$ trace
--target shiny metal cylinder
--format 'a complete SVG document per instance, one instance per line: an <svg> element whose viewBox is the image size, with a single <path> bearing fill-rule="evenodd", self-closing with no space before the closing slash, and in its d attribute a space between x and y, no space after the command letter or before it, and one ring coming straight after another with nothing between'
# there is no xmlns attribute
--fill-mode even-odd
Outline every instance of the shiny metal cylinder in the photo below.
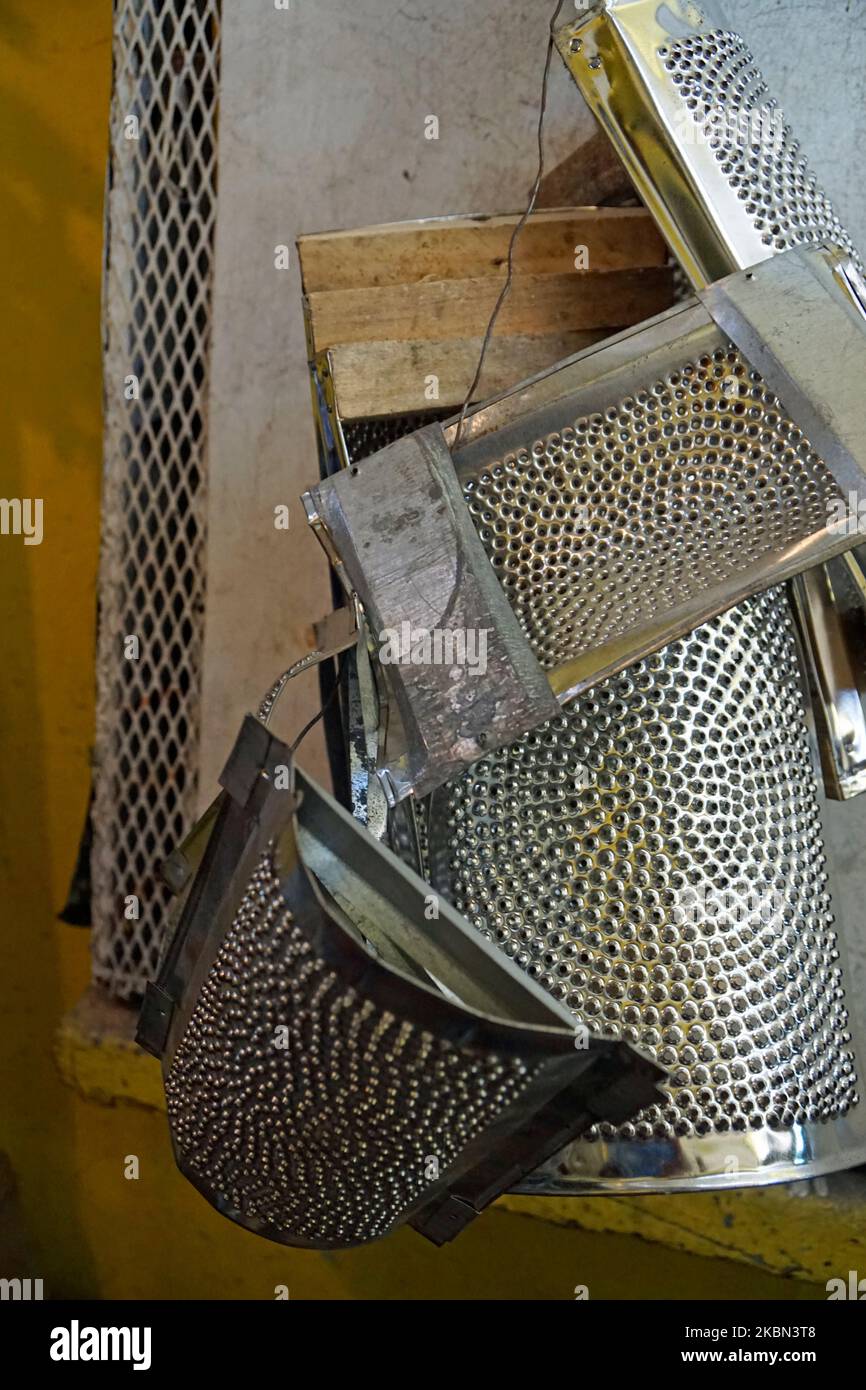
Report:
<svg viewBox="0 0 866 1390"><path fill-rule="evenodd" d="M831 899L813 750L793 622L783 588L751 598L578 698L545 727L476 764L432 798L429 830L432 881L468 919L595 1031L629 1040L668 1068L667 1098L622 1127L598 1126L525 1181L520 1190L538 1193L675 1189L747 1185L816 1175L866 1160L866 1123L852 996Z"/></svg>

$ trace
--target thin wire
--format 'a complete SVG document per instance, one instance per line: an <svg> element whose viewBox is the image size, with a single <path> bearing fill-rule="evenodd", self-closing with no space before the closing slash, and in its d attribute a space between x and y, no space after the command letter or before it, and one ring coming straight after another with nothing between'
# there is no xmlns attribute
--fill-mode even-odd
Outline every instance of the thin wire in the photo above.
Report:
<svg viewBox="0 0 866 1390"><path fill-rule="evenodd" d="M301 743L310 731L324 716L334 699L339 687L339 680L337 680L333 688L320 709L308 722L302 729L290 746L289 752L293 757Z"/></svg>
<svg viewBox="0 0 866 1390"><path fill-rule="evenodd" d="M547 102L548 84L554 46L555 26L564 1L559 0L549 23L549 35L542 84L537 131L538 163L536 177L532 187L527 207L514 228L509 242L506 278L489 320L482 344L476 371L463 403L452 449L456 450L460 443L467 411L479 383L486 354L497 318L511 288L514 268L514 253L517 241L534 208L544 173L544 152L543 133Z"/></svg>
<svg viewBox="0 0 866 1390"><path fill-rule="evenodd" d="M317 664L322 661L322 652L318 650L307 654L292 666L283 672L260 703L257 714L258 719L267 726L277 701L290 680L295 676ZM330 706L339 688L339 671L343 668L339 664L337 679L331 692L319 710L302 729L288 749L293 755L306 735L325 714Z"/></svg>
<svg viewBox="0 0 866 1390"><path fill-rule="evenodd" d="M262 700L258 708L257 715L258 719L266 725L270 722L271 716L278 700L291 679L321 662L323 655L322 651L316 650L308 653L283 672Z"/></svg>

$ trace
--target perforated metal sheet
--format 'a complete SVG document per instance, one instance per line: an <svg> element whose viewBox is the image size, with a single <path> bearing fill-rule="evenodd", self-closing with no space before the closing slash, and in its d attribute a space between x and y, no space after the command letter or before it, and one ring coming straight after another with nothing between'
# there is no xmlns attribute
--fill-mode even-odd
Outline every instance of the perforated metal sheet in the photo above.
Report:
<svg viewBox="0 0 866 1390"><path fill-rule="evenodd" d="M104 298L105 453L99 599L98 684L93 857L93 975L120 998L139 994L155 973L169 895L157 878L158 865L184 836L194 810L204 594L205 428L216 166L219 0L114 0L114 59ZM128 636L139 640L138 659L124 653Z"/></svg>
<svg viewBox="0 0 866 1390"><path fill-rule="evenodd" d="M244 1219L278 1238L322 1246L354 1243L384 1235L431 1184L431 1160L444 1173L464 1147L523 1092L538 1070L535 1060L453 1043L357 994L318 954L286 905L269 851L264 852L202 990L166 1077L167 1106L179 1162L190 1177Z"/></svg>
<svg viewBox="0 0 866 1390"><path fill-rule="evenodd" d="M718 164L762 236L763 244L777 252L796 246L833 243L847 251L863 268L853 243L809 165L777 101L771 95L762 74L744 40L734 31L718 29L669 43L659 50L665 72L696 123L706 128Z"/></svg>
<svg viewBox="0 0 866 1390"><path fill-rule="evenodd" d="M783 591L776 589L755 597L592 690L531 736L482 760L434 798L431 828L434 882L468 919L596 1031L628 1039L671 1069L668 1103L651 1108L618 1132L619 1139L676 1139L767 1128L774 1131L844 1115L858 1096L825 864L825 855L790 613ZM591 1137L618 1133L606 1125Z"/></svg>
<svg viewBox="0 0 866 1390"><path fill-rule="evenodd" d="M356 463L373 454L402 437L438 419L445 419L452 412L439 410L372 418L364 418L341 422L348 463Z"/></svg>
<svg viewBox="0 0 866 1390"><path fill-rule="evenodd" d="M591 18L563 31L558 46L571 72L603 124L673 251L698 287L796 248L830 242L843 249L862 273L863 263L741 35L731 30L711 0L697 6L680 0L661 6L650 0L620 5L612 0L592 7ZM813 648L806 656L814 670L819 731L851 717L828 693L834 689L835 672L823 668L824 657ZM849 781L847 764L822 733L828 788L841 795L857 794L857 781ZM821 624L798 580L805 647ZM815 346L816 358L833 356L832 350Z"/></svg>
<svg viewBox="0 0 866 1390"><path fill-rule="evenodd" d="M830 503L841 495L833 477L779 402L732 344L647 384L643 390L540 440L528 437L524 447L478 467L464 479L464 493L478 533L540 664L549 670L609 639L641 625L825 525Z"/></svg>

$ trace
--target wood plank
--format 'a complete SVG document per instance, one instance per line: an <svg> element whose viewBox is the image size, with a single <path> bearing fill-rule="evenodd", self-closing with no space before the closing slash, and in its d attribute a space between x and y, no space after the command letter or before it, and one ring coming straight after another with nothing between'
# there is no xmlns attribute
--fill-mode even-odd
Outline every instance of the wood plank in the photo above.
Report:
<svg viewBox="0 0 866 1390"><path fill-rule="evenodd" d="M468 279L486 275L504 277L509 242L518 215L479 217L449 217L303 236L297 242L305 293L435 280ZM514 265L520 274L566 273L574 269L575 247L586 246L588 254L588 269L600 271L663 265L667 257L666 247L649 214L642 208L568 208L541 210L530 218L518 239Z"/></svg>
<svg viewBox="0 0 866 1390"><path fill-rule="evenodd" d="M494 277L482 276L470 279L391 285L381 287L319 292L307 298L314 351L319 352L338 343L423 339L437 341L483 334L501 287ZM537 275L516 275L497 321L497 334L532 334L629 326L665 309L671 302L671 272L666 266L636 270Z"/></svg>
<svg viewBox="0 0 866 1390"><path fill-rule="evenodd" d="M481 351L481 336L457 340L390 342L338 345L330 351L338 413L345 420L437 410L459 410L473 378ZM514 383L538 373L610 335L612 328L533 336L515 335L502 338L494 335L488 347L476 399L481 400L508 390ZM438 378L438 398L431 399L427 393L428 378L433 374Z"/></svg>

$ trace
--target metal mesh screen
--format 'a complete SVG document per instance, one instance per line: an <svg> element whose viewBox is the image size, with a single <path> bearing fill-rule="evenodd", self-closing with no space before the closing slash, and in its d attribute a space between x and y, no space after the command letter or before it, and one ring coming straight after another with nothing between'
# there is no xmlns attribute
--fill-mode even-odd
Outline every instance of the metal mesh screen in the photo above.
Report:
<svg viewBox="0 0 866 1390"><path fill-rule="evenodd" d="M862 264L849 236L812 171L752 55L740 36L731 31L717 30L676 41L659 51L667 74L697 124L706 126L717 162L753 220L765 245L776 251L807 244L836 243Z"/></svg>
<svg viewBox="0 0 866 1390"><path fill-rule="evenodd" d="M464 493L480 538L540 663L549 669L680 604L714 582L724 582L754 562L820 529L839 490L831 474L776 398L732 344L680 368L599 414L575 420L572 425L482 466L464 478Z"/></svg>
<svg viewBox="0 0 866 1390"><path fill-rule="evenodd" d="M365 997L323 958L287 906L269 849L262 854L235 918L202 989L166 1079L167 1105L181 1167L210 1195L268 1234L298 1243L347 1244L383 1236L430 1184L429 1155L446 1171L464 1147L522 1095L538 1068L537 1058L504 1055L470 1043L454 1043ZM285 1046L274 1047L275 1029L285 1027Z"/></svg>
<svg viewBox="0 0 866 1390"><path fill-rule="evenodd" d="M169 894L156 878L160 862L186 832L194 809L204 589L205 412L215 205L219 0L114 0L114 47L103 310L105 405L105 447L99 601L97 728L92 876L94 978L119 997L138 995L155 972Z"/></svg>
<svg viewBox="0 0 866 1390"><path fill-rule="evenodd" d="M783 589L758 595L594 689L526 738L481 760L434 799L434 883L472 923L594 1030L639 1045L670 1070L668 1098L619 1130L619 1138L645 1140L693 1137L816 1122L843 1115L858 1100L853 1057L792 622ZM587 1137L614 1137L614 1128L604 1124Z"/></svg>
<svg viewBox="0 0 866 1390"><path fill-rule="evenodd" d="M454 411L446 410L420 412L373 418L361 418L342 422L348 462L354 464L374 454L396 440L437 420L447 419Z"/></svg>

